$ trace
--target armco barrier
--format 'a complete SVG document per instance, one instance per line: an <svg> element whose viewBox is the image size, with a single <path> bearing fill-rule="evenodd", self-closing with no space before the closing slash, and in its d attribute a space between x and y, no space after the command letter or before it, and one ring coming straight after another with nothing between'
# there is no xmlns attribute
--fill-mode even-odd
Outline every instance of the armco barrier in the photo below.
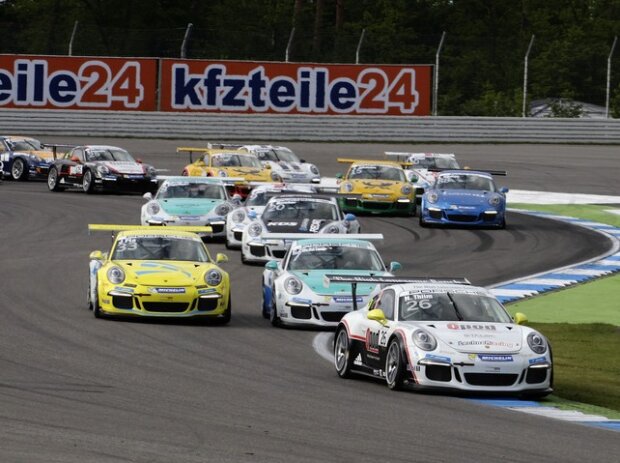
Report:
<svg viewBox="0 0 620 463"><path fill-rule="evenodd" d="M0 109L0 134L132 137L144 138L254 140L259 141L314 141L405 142L538 143L587 143L620 144L620 120L612 119L499 118L469 117L326 116L221 114L121 111Z"/></svg>

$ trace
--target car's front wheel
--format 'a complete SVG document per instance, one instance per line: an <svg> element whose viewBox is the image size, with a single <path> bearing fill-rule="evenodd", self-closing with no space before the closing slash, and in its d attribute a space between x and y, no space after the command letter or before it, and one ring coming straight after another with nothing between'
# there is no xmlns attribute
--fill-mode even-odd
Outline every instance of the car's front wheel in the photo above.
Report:
<svg viewBox="0 0 620 463"><path fill-rule="evenodd" d="M334 364L338 375L342 378L351 378L351 370L354 359L351 350L351 342L345 328L341 326L336 334L334 344Z"/></svg>
<svg viewBox="0 0 620 463"><path fill-rule="evenodd" d="M272 326L277 327L281 326L281 320L278 315L277 312L277 308L275 300L275 288L272 288L272 295L270 303L271 310L270 311L269 318L272 325Z"/></svg>
<svg viewBox="0 0 620 463"><path fill-rule="evenodd" d="M402 347L398 338L395 338L390 342L387 354L385 366L386 382L388 387L393 390L399 390L403 389L404 385L406 370L406 361Z"/></svg>

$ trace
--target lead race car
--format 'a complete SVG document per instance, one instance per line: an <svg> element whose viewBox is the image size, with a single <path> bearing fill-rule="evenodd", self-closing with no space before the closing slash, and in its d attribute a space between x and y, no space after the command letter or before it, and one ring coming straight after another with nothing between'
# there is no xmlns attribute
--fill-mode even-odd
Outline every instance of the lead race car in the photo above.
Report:
<svg viewBox="0 0 620 463"><path fill-rule="evenodd" d="M344 276L350 275L383 276L390 275L401 266L398 262L391 262L387 268L371 241L383 239L382 234L355 234L342 236L330 234L320 235L300 235L314 237L301 239L299 234L283 235L285 239L294 240L285 258L280 262L274 260L267 263L263 275L263 295L262 312L264 317L269 319L274 327L283 324L294 326L309 325L324 327L335 327L343 316L354 308L350 284L333 284L327 289L324 285L324 276L329 273ZM377 285L367 284L356 288L356 305L365 305Z"/></svg>
<svg viewBox="0 0 620 463"><path fill-rule="evenodd" d="M267 238L266 234L283 233L329 233L333 234L358 233L360 229L360 225L355 215L342 213L335 198L330 196L303 194L284 194L270 199L261 217L254 217L244 230L242 236L241 259L243 263L258 262L266 262L270 260L283 258L292 241L272 236Z"/></svg>
<svg viewBox="0 0 620 463"><path fill-rule="evenodd" d="M536 330L520 325L528 319L522 314L516 314L514 321L495 297L487 289L471 286L466 279L384 277L325 275L329 284L387 284L374 299L361 310L353 311L344 316L336 331L334 345L334 364L339 376L346 378L357 373L384 379L390 389L412 388L490 393L504 393L535 397L542 397L552 392L553 366L551 348L546 338Z"/></svg>
<svg viewBox="0 0 620 463"><path fill-rule="evenodd" d="M268 166L271 170L271 180L276 182L293 183L320 183L321 179L319 170L316 166L301 159L290 149L282 146L266 145L242 145L240 149L246 150L255 154L264 166Z"/></svg>
<svg viewBox="0 0 620 463"><path fill-rule="evenodd" d="M202 226L207 225L212 228L212 234L207 236L220 237L225 236L225 225L228 214L241 204L236 198L230 198L227 191L228 179L233 181L237 179L229 179L206 177L192 177L181 176L177 177L166 177L154 197L150 192L143 195L148 202L141 207L141 224L159 226L163 225L174 226L182 225L193 226Z"/></svg>
<svg viewBox="0 0 620 463"><path fill-rule="evenodd" d="M491 175L506 175L505 171L448 170L440 172L435 181L423 195L420 211L419 222L422 227L433 225L448 225L490 227L502 229L506 227L506 195L508 188L498 188Z"/></svg>
<svg viewBox="0 0 620 463"><path fill-rule="evenodd" d="M197 233L211 233L210 227L152 227L125 225L89 224L89 230L117 233L110 252L93 251L90 255L89 271L89 286L87 294L88 306L97 318L106 316L123 317L170 317L211 319L225 323L229 322L231 317L231 305L229 275L217 265L228 260L224 254L218 254L214 261Z"/></svg>
<svg viewBox="0 0 620 463"><path fill-rule="evenodd" d="M83 145L74 147L66 153L56 158L50 167L47 177L48 188L53 192L62 191L68 187L79 188L86 193L93 193L97 191L135 192L143 193L156 191L158 186L157 171L154 167L143 163L139 160L135 160L131 154L119 147L104 145ZM64 147L68 145L47 145L52 147L56 154L56 147Z"/></svg>

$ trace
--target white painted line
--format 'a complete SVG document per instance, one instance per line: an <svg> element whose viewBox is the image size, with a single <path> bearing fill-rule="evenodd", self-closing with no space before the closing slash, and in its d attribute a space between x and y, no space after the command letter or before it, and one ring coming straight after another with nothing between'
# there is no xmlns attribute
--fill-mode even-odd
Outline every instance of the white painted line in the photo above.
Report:
<svg viewBox="0 0 620 463"><path fill-rule="evenodd" d="M609 421L609 419L605 417L594 415L585 414L581 412L577 411L563 410L552 407L546 407L506 407L512 410L518 411L541 416L575 422L584 422L593 421L597 422L604 421Z"/></svg>
<svg viewBox="0 0 620 463"><path fill-rule="evenodd" d="M333 333L325 332L321 332L314 337L312 345L315 351L323 358L330 362L334 361L333 360L333 353L330 348L331 342L332 337L333 339Z"/></svg>
<svg viewBox="0 0 620 463"><path fill-rule="evenodd" d="M543 204L620 204L620 196L590 195L592 194L578 194L562 193L542 191L510 190L507 194L507 202L512 203Z"/></svg>
<svg viewBox="0 0 620 463"><path fill-rule="evenodd" d="M620 209L607 209L609 210L605 210L605 212L611 213L613 214L620 215Z"/></svg>
<svg viewBox="0 0 620 463"><path fill-rule="evenodd" d="M554 274L563 275L574 275L595 276L603 275L611 272L602 270L578 269L568 269L563 271L558 272L554 272Z"/></svg>
<svg viewBox="0 0 620 463"><path fill-rule="evenodd" d="M616 260L609 260L606 259L596 262L596 265L609 266L620 266L620 261Z"/></svg>
<svg viewBox="0 0 620 463"><path fill-rule="evenodd" d="M577 280L569 279L564 280L556 279L535 278L531 279L528 279L520 281L519 284L528 284L546 286L560 286L558 287L568 286L577 282Z"/></svg>
<svg viewBox="0 0 620 463"><path fill-rule="evenodd" d="M490 291L493 295L497 296L512 297L526 297L534 295L539 294L539 292L534 290L524 290L506 289L498 288L496 289L491 289Z"/></svg>

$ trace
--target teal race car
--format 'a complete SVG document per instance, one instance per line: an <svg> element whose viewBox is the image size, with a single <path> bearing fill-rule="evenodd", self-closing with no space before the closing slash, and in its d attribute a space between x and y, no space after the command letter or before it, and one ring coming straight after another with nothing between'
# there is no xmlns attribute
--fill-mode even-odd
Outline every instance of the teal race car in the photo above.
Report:
<svg viewBox="0 0 620 463"><path fill-rule="evenodd" d="M339 237L333 234L313 235L311 239L300 239L299 234L292 234L283 238L278 234L279 238L294 240L283 260L266 262L262 282L263 292L262 313L275 327L283 324L292 326L309 325L323 327L336 327L343 316L357 307L363 307L378 289L376 284L361 284L357 286L354 301L350 284L333 284L325 286L325 274L342 275L391 276L393 272L401 267L398 262L392 262L387 267L373 244L369 240L383 239L382 234L355 234Z"/></svg>

